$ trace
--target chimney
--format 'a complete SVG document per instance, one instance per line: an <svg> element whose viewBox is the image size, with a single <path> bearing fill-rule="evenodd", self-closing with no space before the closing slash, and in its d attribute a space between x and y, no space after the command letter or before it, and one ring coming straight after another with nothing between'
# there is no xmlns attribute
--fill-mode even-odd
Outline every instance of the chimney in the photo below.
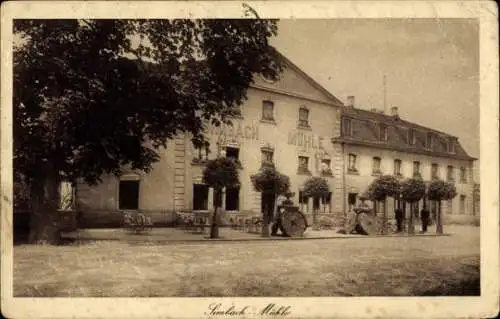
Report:
<svg viewBox="0 0 500 319"><path fill-rule="evenodd" d="M398 117L399 117L398 111L398 107L394 106L395 107L391 107L391 116Z"/></svg>
<svg viewBox="0 0 500 319"><path fill-rule="evenodd" d="M349 107L354 107L355 105L355 96L348 96L347 99L346 106Z"/></svg>

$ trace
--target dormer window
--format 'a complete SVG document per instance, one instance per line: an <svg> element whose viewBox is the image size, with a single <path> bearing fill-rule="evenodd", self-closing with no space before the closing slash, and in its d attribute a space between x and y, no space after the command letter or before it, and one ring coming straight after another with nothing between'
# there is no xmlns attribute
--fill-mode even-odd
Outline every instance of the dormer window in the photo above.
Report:
<svg viewBox="0 0 500 319"><path fill-rule="evenodd" d="M388 137L388 133L387 126L384 124L380 124L379 127L380 132L379 133L380 140L387 141Z"/></svg>
<svg viewBox="0 0 500 319"><path fill-rule="evenodd" d="M342 131L344 136L351 136L353 135L352 128L352 123L351 119L347 118L344 118L342 121Z"/></svg>
<svg viewBox="0 0 500 319"><path fill-rule="evenodd" d="M455 141L453 139L449 139L449 141L447 143L447 149L448 153L455 153Z"/></svg>
<svg viewBox="0 0 500 319"><path fill-rule="evenodd" d="M408 143L411 145L415 145L416 140L415 137L416 137L415 134L415 130L412 128L410 128L408 132Z"/></svg>
<svg viewBox="0 0 500 319"><path fill-rule="evenodd" d="M433 145L433 134L429 132L428 134L427 132L426 146L428 149L432 149Z"/></svg>

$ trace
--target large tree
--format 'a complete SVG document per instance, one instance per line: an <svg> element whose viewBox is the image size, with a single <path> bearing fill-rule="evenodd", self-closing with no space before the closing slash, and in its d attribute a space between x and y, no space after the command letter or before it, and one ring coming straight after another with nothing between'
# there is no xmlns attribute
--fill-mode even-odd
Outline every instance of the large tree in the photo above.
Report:
<svg viewBox="0 0 500 319"><path fill-rule="evenodd" d="M158 148L167 146L167 141L182 132L189 132L197 145L204 142L204 123L218 124L230 122L231 109L245 101L246 93L255 73L275 78L281 70L281 62L268 42L277 32L276 21L256 19L219 20L14 20L14 29L17 39L14 54L14 169L26 179L30 187L32 217L30 238L32 242L57 243L56 210L59 182L82 180L90 184L97 184L103 174L120 175L124 166L148 172L159 157Z"/></svg>
<svg viewBox="0 0 500 319"><path fill-rule="evenodd" d="M330 191L329 186L327 180L321 177L310 177L304 182L303 189L304 194L306 197L319 198L323 204L324 202L325 204L326 198ZM318 215L317 209L313 209L313 227L316 231L319 227L317 220L317 213Z"/></svg>
<svg viewBox="0 0 500 319"><path fill-rule="evenodd" d="M367 194L368 198L374 202L375 216L377 213L377 203L384 202L384 209L382 223L382 233L385 234L387 233L387 216L386 197L399 197L400 187L399 182L397 178L391 175L383 175L372 181L367 190Z"/></svg>
<svg viewBox="0 0 500 319"><path fill-rule="evenodd" d="M436 226L436 232L442 235L443 231L442 200L450 200L456 197L457 193L455 185L453 183L444 181L438 179L431 182L428 188L427 193L429 200L433 200L438 202L438 208Z"/></svg>

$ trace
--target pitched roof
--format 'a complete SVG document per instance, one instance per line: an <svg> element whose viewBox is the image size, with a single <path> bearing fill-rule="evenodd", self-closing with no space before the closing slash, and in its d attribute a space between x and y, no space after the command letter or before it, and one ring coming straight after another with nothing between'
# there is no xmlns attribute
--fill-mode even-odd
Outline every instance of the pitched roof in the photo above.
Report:
<svg viewBox="0 0 500 319"><path fill-rule="evenodd" d="M351 119L351 129L352 135L344 134L347 132L343 129L339 138L333 138L334 142L367 146L433 156L452 158L466 160L474 160L476 159L467 154L456 137L446 133L411 122L404 120L399 117L352 107L344 107L342 110L342 119ZM381 139L381 126L387 127L387 140ZM427 144L428 133L431 133L430 137L432 140L430 148ZM410 138L410 129L413 134L413 142L408 140ZM453 152L450 152L448 143L452 143Z"/></svg>
<svg viewBox="0 0 500 319"><path fill-rule="evenodd" d="M276 49L277 48L272 47L277 55L283 60L286 65L295 71L299 74L312 86L321 92L327 97L333 101L331 102L339 106L343 106L344 104L343 102L336 97L330 92L312 78L289 59Z"/></svg>

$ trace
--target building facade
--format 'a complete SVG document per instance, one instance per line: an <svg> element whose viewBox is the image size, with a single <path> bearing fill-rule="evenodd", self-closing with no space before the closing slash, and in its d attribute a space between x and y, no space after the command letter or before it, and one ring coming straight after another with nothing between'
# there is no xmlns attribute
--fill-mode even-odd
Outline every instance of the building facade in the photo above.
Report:
<svg viewBox="0 0 500 319"><path fill-rule="evenodd" d="M257 76L247 93L248 98L239 111L240 115L232 119L233 125L219 127L207 126L206 134L209 138L209 146L198 150L193 146L189 134L179 135L168 144L166 149L160 149L161 160L155 164L149 174L131 171L118 178L114 176L104 176L101 184L92 188L82 183L77 185L76 208L83 213L83 217L88 223L113 224L120 221L122 210L137 210L150 214L156 223L168 222L173 219L176 212L209 211L213 209L213 190L202 183L202 176L205 160L214 158L220 154L237 158L242 164L239 189L225 189L222 208L226 215L241 213L261 213L261 195L253 189L250 176L258 172L264 160L271 160L279 171L291 179L291 191L296 194L292 200L297 203L310 219L313 208L324 214L342 216L344 211L342 195L342 169L336 164L343 160L340 146L332 143L331 138L340 135L340 119L343 103L314 81L283 56L285 69L276 82ZM331 194L323 200L302 197L301 186L309 176L323 176L329 183Z"/></svg>
<svg viewBox="0 0 500 319"><path fill-rule="evenodd" d="M101 184L92 187L78 182L76 189L76 205L85 227L112 226L122 222L122 211L136 210L149 214L157 225L172 223L179 212L205 212L213 210L213 190L202 183L202 173L205 161L220 155L237 158L242 165L239 188L225 190L222 208L226 217L237 213L261 214L261 195L253 189L250 176L257 173L263 162L272 161L280 172L290 178L294 200L311 222L313 209L334 224L341 224L345 215L376 175L393 173L410 178L418 161L420 174L429 181L432 174L455 179L459 195L444 210L451 216L467 215L472 209L473 182L471 172L472 158L467 155L456 138L391 116L357 109L351 99L346 106L282 55L286 67L277 82L257 76L247 93L248 98L233 120L233 125L220 127L206 126L209 145L200 149L193 147L189 134L180 135L170 141L165 149L160 149L161 159L148 174L129 170L120 177L104 176ZM301 188L309 176L323 176L328 182L331 193L324 199L304 197ZM426 134L434 134L429 149ZM441 150L443 138L449 143L446 150ZM384 127L380 136L380 127Z"/></svg>
<svg viewBox="0 0 500 319"><path fill-rule="evenodd" d="M332 143L341 145L343 157L343 161L345 204L348 210L356 203L359 196L365 191L372 180L381 175L393 175L399 178L421 177L427 184L434 180L439 179L455 183L457 195L453 200L442 202L444 221L473 222L479 218L475 206L473 171L473 164L476 159L468 155L460 144L457 138L448 134L410 122L400 118L397 107L392 107L390 115L373 109L369 111L356 108L354 104L354 97L350 97L348 103L342 110L340 136L333 139ZM385 205L390 217L394 213L396 202L389 198L381 205ZM436 210L437 203L423 199L418 204L420 210L425 205L432 210Z"/></svg>

